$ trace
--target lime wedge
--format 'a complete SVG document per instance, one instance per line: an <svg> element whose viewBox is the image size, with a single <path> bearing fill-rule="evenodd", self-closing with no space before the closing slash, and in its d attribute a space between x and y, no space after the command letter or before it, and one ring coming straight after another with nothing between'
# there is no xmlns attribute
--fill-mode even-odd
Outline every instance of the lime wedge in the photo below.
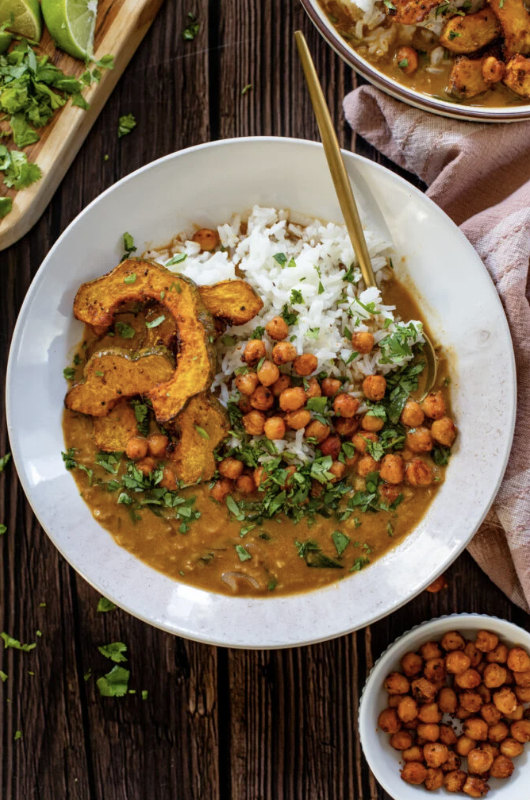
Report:
<svg viewBox="0 0 530 800"><path fill-rule="evenodd" d="M40 6L38 0L0 0L0 24L9 20L13 15L13 22L9 27L11 31L24 37L36 41L40 41L42 34L42 20Z"/></svg>
<svg viewBox="0 0 530 800"><path fill-rule="evenodd" d="M42 0L42 11L46 27L58 46L73 57L82 60L93 57L94 34L97 12L97 0Z"/></svg>

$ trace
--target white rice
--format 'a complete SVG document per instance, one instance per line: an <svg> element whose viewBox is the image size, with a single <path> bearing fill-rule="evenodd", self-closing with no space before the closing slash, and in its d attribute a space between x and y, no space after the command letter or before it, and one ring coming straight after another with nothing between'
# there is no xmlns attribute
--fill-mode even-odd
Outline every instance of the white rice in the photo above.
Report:
<svg viewBox="0 0 530 800"><path fill-rule="evenodd" d="M411 360L412 356L395 357L388 364L379 343L399 331L407 335L409 344L424 342L421 322L403 324L395 313L395 306L383 305L379 288L365 288L346 228L340 225L303 218L287 211L254 206L242 230L242 218L236 214L230 222L219 226L218 230L224 250L211 253L204 252L185 234L180 234L167 249L152 250L144 255L165 264L176 253L186 254L185 260L168 268L194 280L199 285L212 284L222 280L244 278L262 298L264 305L259 315L245 325L229 328L216 342L218 369L212 387L225 406L235 393L234 371L243 365L241 358L245 346L258 326L264 328L269 320L280 315L285 307L299 314L290 328L290 338L299 353L313 353L319 361L315 374L322 372L345 378L344 389L362 400L361 384L365 376L376 373L385 375ZM391 245L369 230L364 230L378 286L391 275ZM315 448L304 441L302 431L288 433L286 440L275 442L278 451L302 461L314 458ZM372 331L376 345L370 354L358 355L352 347L351 334L357 331ZM265 334L263 338L270 358L273 343ZM343 280L349 270L350 280Z"/></svg>

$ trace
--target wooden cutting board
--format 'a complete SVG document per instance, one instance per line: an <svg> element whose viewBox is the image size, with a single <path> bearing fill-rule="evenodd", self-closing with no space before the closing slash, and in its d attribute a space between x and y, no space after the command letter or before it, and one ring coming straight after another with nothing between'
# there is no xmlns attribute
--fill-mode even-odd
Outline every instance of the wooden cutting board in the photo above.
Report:
<svg viewBox="0 0 530 800"><path fill-rule="evenodd" d="M26 189L16 192L0 184L0 196L11 196L13 200L12 212L0 221L0 251L17 241L32 228L47 206L122 73L150 26L163 0L99 0L94 49L96 60L107 54L114 55L114 70L104 70L100 83L91 86L82 93L90 106L88 111L72 106L70 101L57 113L48 125L39 130L40 140L24 149L29 160L38 163L43 174L41 179ZM39 47L39 51L48 54L52 62L66 73L79 77L86 69L85 64L72 58L57 48L45 29ZM8 140L8 147L14 147L12 140Z"/></svg>

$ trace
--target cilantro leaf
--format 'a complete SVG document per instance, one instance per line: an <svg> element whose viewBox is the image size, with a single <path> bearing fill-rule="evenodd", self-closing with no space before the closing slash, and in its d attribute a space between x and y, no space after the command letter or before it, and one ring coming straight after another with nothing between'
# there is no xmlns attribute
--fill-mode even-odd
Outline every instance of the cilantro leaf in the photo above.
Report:
<svg viewBox="0 0 530 800"><path fill-rule="evenodd" d="M8 197L0 197L0 219L5 218L12 211L12 207L13 203L12 198Z"/></svg>
<svg viewBox="0 0 530 800"><path fill-rule="evenodd" d="M0 635L4 642L4 649L12 648L18 650L25 652L29 652L36 648L36 643L28 644L21 644L20 641L13 638L3 631Z"/></svg>
<svg viewBox="0 0 530 800"><path fill-rule="evenodd" d="M135 117L131 114L119 116L118 134L118 138L121 138L125 136L130 134L137 125Z"/></svg>
<svg viewBox="0 0 530 800"><path fill-rule="evenodd" d="M130 671L122 667L115 665L109 672L97 680L97 685L101 695L108 697L121 697L127 694L128 684L130 676Z"/></svg>
<svg viewBox="0 0 530 800"><path fill-rule="evenodd" d="M0 473L2 473L11 458L11 453L7 452L4 456L0 458Z"/></svg>
<svg viewBox="0 0 530 800"><path fill-rule="evenodd" d="M118 335L122 338L126 339L130 339L134 338L136 332L134 328L128 324L120 321L116 322L116 328Z"/></svg>
<svg viewBox="0 0 530 800"><path fill-rule="evenodd" d="M350 542L350 537L337 530L332 533L332 539L337 551L337 555L340 557Z"/></svg>
<svg viewBox="0 0 530 800"><path fill-rule="evenodd" d="M234 546L235 549L240 561L243 562L251 559L252 557L251 555L243 545L238 544Z"/></svg>
<svg viewBox="0 0 530 800"><path fill-rule="evenodd" d="M102 655L117 663L123 662L127 660L123 654L127 651L127 646L122 642L114 642L107 645L99 646L98 649Z"/></svg>
<svg viewBox="0 0 530 800"><path fill-rule="evenodd" d="M116 609L116 605L110 601L106 598L102 596L98 602L97 608L97 612L104 613L111 611Z"/></svg>

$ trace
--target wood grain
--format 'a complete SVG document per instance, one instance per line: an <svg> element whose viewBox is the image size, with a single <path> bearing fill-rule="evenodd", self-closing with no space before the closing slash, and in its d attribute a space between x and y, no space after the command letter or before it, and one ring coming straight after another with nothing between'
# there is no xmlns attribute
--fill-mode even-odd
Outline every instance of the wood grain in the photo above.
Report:
<svg viewBox="0 0 530 800"><path fill-rule="evenodd" d="M360 693L370 667L391 641L418 622L453 611L478 611L506 617L528 629L528 618L494 587L466 553L448 571L449 589L439 595L423 594L389 617L364 630L328 643L286 651L259 652L216 649L179 639L151 628L121 611L98 614L96 593L66 565L33 518L10 465L0 477L0 519L9 529L0 539L0 629L31 642L37 628L43 633L34 652L0 651L0 666L10 677L0 688L0 797L4 800L346 800L392 800L374 782L361 753L356 724ZM317 131L291 36L296 28L304 29L314 56L343 146L388 164L345 125L341 109L342 96L356 83L352 74L315 33L299 6L274 0L200 0L193 4L175 0L165 3L99 117L50 204L30 234L0 254L0 376L5 374L9 342L19 307L35 271L56 238L89 201L128 172L171 151L221 137L267 134L317 139ZM150 691L146 701L138 694L119 699L100 698L94 679L112 666L98 653L97 646L117 639L127 643L131 689ZM115 121L124 113L134 113L139 125L132 135L118 141ZM191 10L202 23L196 40L184 43L181 34ZM0 455L8 448L4 424L0 429ZM24 738L14 742L14 731L21 730ZM82 677L90 667L94 676L87 681ZM253 88L242 95L240 90L250 82Z"/></svg>
<svg viewBox="0 0 530 800"><path fill-rule="evenodd" d="M140 42L150 26L163 0L100 0L94 44L95 59L99 59L106 54L113 54L115 58L113 70L104 70L100 82L92 85L83 94L90 107L87 111L73 105L70 101L55 115L47 126L39 130L40 140L24 150L29 160L38 163L42 171L42 178L23 191L18 192L2 188L2 194L13 198L13 210L0 223L0 250L5 249L30 230L45 209ZM54 64L68 74L78 77L86 70L85 64L72 58L56 48L52 39L45 29L39 48L39 53L48 55Z"/></svg>

